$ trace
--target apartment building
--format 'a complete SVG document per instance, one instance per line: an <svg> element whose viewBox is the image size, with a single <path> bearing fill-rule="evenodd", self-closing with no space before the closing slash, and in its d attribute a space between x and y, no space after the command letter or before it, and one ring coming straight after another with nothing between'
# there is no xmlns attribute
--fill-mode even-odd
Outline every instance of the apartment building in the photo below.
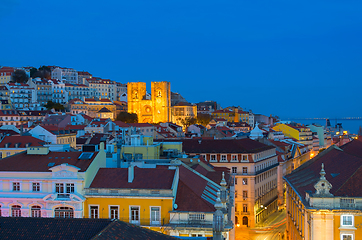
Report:
<svg viewBox="0 0 362 240"><path fill-rule="evenodd" d="M6 86L9 90L10 100L13 105L15 109L21 109L28 108L32 104L30 103L35 103L37 100L36 90L32 87L27 84L23 83L7 83Z"/></svg>
<svg viewBox="0 0 362 240"><path fill-rule="evenodd" d="M90 88L95 90L94 97L94 98L99 99L108 99L112 101L118 100L117 95L117 86L115 82L108 79L100 79L90 78L92 79L87 79Z"/></svg>
<svg viewBox="0 0 362 240"><path fill-rule="evenodd" d="M3 67L1 68L0 69L0 84L5 84L11 81L12 74L14 73L15 69L11 67Z"/></svg>
<svg viewBox="0 0 362 240"><path fill-rule="evenodd" d="M66 83L78 84L78 72L75 70L71 68L67 68L55 67L54 69L53 67L51 74L51 78L54 79L62 81Z"/></svg>
<svg viewBox="0 0 362 240"><path fill-rule="evenodd" d="M277 185L277 174L278 160L275 147L271 146L247 138L245 139L222 139L218 140L212 139L182 139L183 151L190 156L195 156L199 155L209 163L217 167L226 167L230 169L235 181L235 222L242 227L253 227L273 212L278 209L277 202L278 198Z"/></svg>
<svg viewBox="0 0 362 240"><path fill-rule="evenodd" d="M37 102L41 104L42 105L46 105L48 101L52 101L53 100L52 96L52 86L51 81L50 81L46 79L34 78L36 79L29 79L28 83L29 85L30 86L35 89L37 97Z"/></svg>

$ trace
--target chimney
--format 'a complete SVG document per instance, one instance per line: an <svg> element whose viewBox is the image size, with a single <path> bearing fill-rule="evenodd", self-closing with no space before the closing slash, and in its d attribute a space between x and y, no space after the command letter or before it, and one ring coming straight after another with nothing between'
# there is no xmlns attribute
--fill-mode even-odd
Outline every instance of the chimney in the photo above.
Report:
<svg viewBox="0 0 362 240"><path fill-rule="evenodd" d="M128 183L132 183L134 179L134 165L129 165L128 170Z"/></svg>

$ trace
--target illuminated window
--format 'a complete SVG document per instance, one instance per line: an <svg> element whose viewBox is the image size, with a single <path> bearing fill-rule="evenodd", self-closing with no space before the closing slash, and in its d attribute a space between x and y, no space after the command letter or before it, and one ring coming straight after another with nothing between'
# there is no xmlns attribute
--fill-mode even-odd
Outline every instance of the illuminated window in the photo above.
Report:
<svg viewBox="0 0 362 240"><path fill-rule="evenodd" d="M353 240L353 235L351 234L342 234L341 236L341 240Z"/></svg>
<svg viewBox="0 0 362 240"><path fill-rule="evenodd" d="M231 162L237 162L238 160L237 155L231 155Z"/></svg>
<svg viewBox="0 0 362 240"><path fill-rule="evenodd" d="M242 173L245 174L249 173L248 172L247 167L243 167L242 169Z"/></svg>

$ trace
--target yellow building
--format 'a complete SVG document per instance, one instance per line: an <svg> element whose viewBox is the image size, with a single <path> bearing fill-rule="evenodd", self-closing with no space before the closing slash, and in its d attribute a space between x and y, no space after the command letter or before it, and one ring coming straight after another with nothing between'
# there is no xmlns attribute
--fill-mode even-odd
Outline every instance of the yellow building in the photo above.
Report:
<svg viewBox="0 0 362 240"><path fill-rule="evenodd" d="M45 142L41 140L31 136L23 136L17 135L19 136L5 136L1 142L0 143L0 159L3 158L8 157L17 153L22 152L27 150L27 147L42 147L45 143Z"/></svg>
<svg viewBox="0 0 362 240"><path fill-rule="evenodd" d="M151 82L151 97L148 97L146 91L146 83L142 82L133 82L127 84L128 112L137 114L139 123L150 123L169 122L171 119L171 99L170 82Z"/></svg>
<svg viewBox="0 0 362 240"><path fill-rule="evenodd" d="M278 123L272 128L276 131L280 131L283 132L284 135L288 137L293 138L297 140L303 144L310 146L310 150L312 148L313 140L312 134L311 130L307 127L301 126L293 126L289 124Z"/></svg>
<svg viewBox="0 0 362 240"><path fill-rule="evenodd" d="M186 119L193 118L197 118L197 105L193 105L187 102L180 102L173 106L172 107L172 122L183 127L185 130L185 125L183 124Z"/></svg>
<svg viewBox="0 0 362 240"><path fill-rule="evenodd" d="M156 231L162 231L162 227L170 222L170 213L173 209L178 181L178 168L171 169L166 166L158 166L155 168L139 168L131 165L127 168L100 168L89 188L85 189L85 218L104 218L119 219L123 221L149 228Z"/></svg>
<svg viewBox="0 0 362 240"><path fill-rule="evenodd" d="M332 146L290 174L285 177L287 189L286 195L287 215L287 220L286 239L293 240L358 240L362 239L362 202L360 201L362 190L360 183L362 174L362 155L360 149L362 149L362 142L354 141L341 147Z"/></svg>
<svg viewBox="0 0 362 240"><path fill-rule="evenodd" d="M138 134L133 134L135 135L131 135L130 142L126 143L127 144L122 145L121 154L121 158L129 159L160 159L161 157L165 157L177 155L182 152L182 142L161 142L153 143L153 138L150 136L146 136Z"/></svg>
<svg viewBox="0 0 362 240"><path fill-rule="evenodd" d="M12 74L13 74L15 69L11 67L3 67L1 68L0 69L0 84L5 84L11 81Z"/></svg>

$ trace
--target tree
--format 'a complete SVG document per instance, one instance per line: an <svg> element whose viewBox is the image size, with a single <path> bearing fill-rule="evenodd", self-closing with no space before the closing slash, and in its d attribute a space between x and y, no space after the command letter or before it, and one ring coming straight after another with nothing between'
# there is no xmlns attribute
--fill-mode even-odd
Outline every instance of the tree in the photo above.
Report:
<svg viewBox="0 0 362 240"><path fill-rule="evenodd" d="M205 126L210 122L212 118L211 115L207 114L198 114L196 119L197 121L196 120L197 124L199 124Z"/></svg>
<svg viewBox="0 0 362 240"><path fill-rule="evenodd" d="M51 79L51 69L49 67L45 66L40 66L38 70L34 71L35 70L32 70L36 68L32 68L30 71L31 75L32 78L36 78L38 77L42 79Z"/></svg>
<svg viewBox="0 0 362 240"><path fill-rule="evenodd" d="M120 112L117 117L116 119L117 121L121 121L127 123L138 123L138 117L136 113Z"/></svg>
<svg viewBox="0 0 362 240"><path fill-rule="evenodd" d="M48 101L46 105L45 106L48 110L55 109L56 111L60 111L65 109L63 105L59 103L55 103L51 101Z"/></svg>
<svg viewBox="0 0 362 240"><path fill-rule="evenodd" d="M196 124L197 121L196 118L192 117L186 117L188 118L180 119L181 124L185 127L186 130L190 125Z"/></svg>
<svg viewBox="0 0 362 240"><path fill-rule="evenodd" d="M32 67L30 70L30 77L33 78L34 78L34 74L39 70L36 68Z"/></svg>
<svg viewBox="0 0 362 240"><path fill-rule="evenodd" d="M27 74L24 70L20 69L16 69L12 75L12 79L11 82L20 83L25 83L27 82L29 78Z"/></svg>

